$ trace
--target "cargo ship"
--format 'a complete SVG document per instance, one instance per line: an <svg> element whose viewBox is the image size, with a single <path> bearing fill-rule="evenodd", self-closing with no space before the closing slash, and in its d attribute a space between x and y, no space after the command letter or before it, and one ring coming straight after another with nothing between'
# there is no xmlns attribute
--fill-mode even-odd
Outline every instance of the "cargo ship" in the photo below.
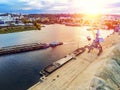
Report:
<svg viewBox="0 0 120 90"><path fill-rule="evenodd" d="M42 70L41 69L40 74L41 78L40 76L40 81L44 81L45 79L45 78L58 69L68 62L74 59L76 59L76 55L77 56L81 54L85 51L85 48L83 47L81 48L79 48L74 51L71 53L67 55L61 59L58 60L49 65Z"/></svg>
<svg viewBox="0 0 120 90"><path fill-rule="evenodd" d="M56 43L52 43L48 44L44 43L31 43L27 44L15 45L11 46L3 47L0 48L0 55L3 55L12 54L24 52L36 50L45 49L50 47L54 47L64 44L62 42L58 42Z"/></svg>

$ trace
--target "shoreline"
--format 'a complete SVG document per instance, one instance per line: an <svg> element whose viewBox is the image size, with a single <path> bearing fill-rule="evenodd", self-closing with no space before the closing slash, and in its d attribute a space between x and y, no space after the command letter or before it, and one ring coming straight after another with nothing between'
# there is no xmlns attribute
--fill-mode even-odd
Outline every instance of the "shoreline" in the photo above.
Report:
<svg viewBox="0 0 120 90"><path fill-rule="evenodd" d="M5 34L19 32L28 31L35 30L39 30L34 26L10 26L8 27L0 27L0 34Z"/></svg>
<svg viewBox="0 0 120 90"><path fill-rule="evenodd" d="M115 35L110 35L110 37L105 38L105 42L103 43L102 44L102 45L104 49L104 51L100 57L99 58L96 54L96 50L92 51L91 53L87 53L86 51L82 54L80 56L76 57L76 60L72 60L72 61L66 64L62 67L58 69L58 70L51 74L46 78L45 79L43 83L39 82L30 87L28 90L38 90L42 88L42 89L49 90L53 90L55 89L60 90L61 87L61 90L67 90L65 89L75 90L73 89L89 90L90 85L91 81L96 73L99 69L101 64L104 64L104 59L109 55L106 55L109 49L111 52L111 47L117 44L118 42L119 44L119 40L117 34L113 34ZM115 36L118 39L114 40ZM109 42L109 41L114 41L110 43ZM90 71L93 70L93 72ZM89 74L89 78L88 76Z"/></svg>

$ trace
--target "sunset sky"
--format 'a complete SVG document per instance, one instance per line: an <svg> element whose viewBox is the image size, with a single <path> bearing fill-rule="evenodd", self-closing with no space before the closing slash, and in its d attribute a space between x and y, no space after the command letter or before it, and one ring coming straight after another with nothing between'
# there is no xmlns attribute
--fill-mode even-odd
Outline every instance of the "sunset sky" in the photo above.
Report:
<svg viewBox="0 0 120 90"><path fill-rule="evenodd" d="M8 13L6 12L11 13L87 13L89 14L93 13L91 14L99 13L103 13L107 14L105 13L119 14L120 12L120 0L0 0L0 13Z"/></svg>

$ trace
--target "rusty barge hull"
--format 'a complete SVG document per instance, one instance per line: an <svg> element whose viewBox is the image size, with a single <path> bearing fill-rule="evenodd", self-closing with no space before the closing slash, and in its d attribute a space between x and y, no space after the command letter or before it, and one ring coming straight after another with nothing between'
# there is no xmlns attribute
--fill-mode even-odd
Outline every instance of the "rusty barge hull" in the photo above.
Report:
<svg viewBox="0 0 120 90"><path fill-rule="evenodd" d="M26 52L36 50L49 48L50 46L44 43L31 43L29 44L25 44L19 45L9 46L0 48L0 55L14 54L17 53Z"/></svg>

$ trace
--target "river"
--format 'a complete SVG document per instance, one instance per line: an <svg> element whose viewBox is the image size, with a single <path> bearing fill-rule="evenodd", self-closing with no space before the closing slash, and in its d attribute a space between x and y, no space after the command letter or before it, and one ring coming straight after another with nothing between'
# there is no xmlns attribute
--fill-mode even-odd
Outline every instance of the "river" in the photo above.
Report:
<svg viewBox="0 0 120 90"><path fill-rule="evenodd" d="M42 50L39 50L27 52L16 54L0 56L0 90L25 90L32 86L34 84L39 81L40 76L39 75L40 70L42 69L53 62L63 57L69 53L73 51L77 48L82 46L88 44L86 37L89 35L93 36L91 31L87 31L84 27L73 27L62 25L56 24L52 24L54 25L45 25L40 31L36 30L30 31L21 32L5 34L1 34L0 37L0 47L23 44L30 43L38 42L45 43L49 43L55 41L60 41L64 43L64 45L59 46L55 48L50 48ZM104 31L108 34L109 34L108 31Z"/></svg>

